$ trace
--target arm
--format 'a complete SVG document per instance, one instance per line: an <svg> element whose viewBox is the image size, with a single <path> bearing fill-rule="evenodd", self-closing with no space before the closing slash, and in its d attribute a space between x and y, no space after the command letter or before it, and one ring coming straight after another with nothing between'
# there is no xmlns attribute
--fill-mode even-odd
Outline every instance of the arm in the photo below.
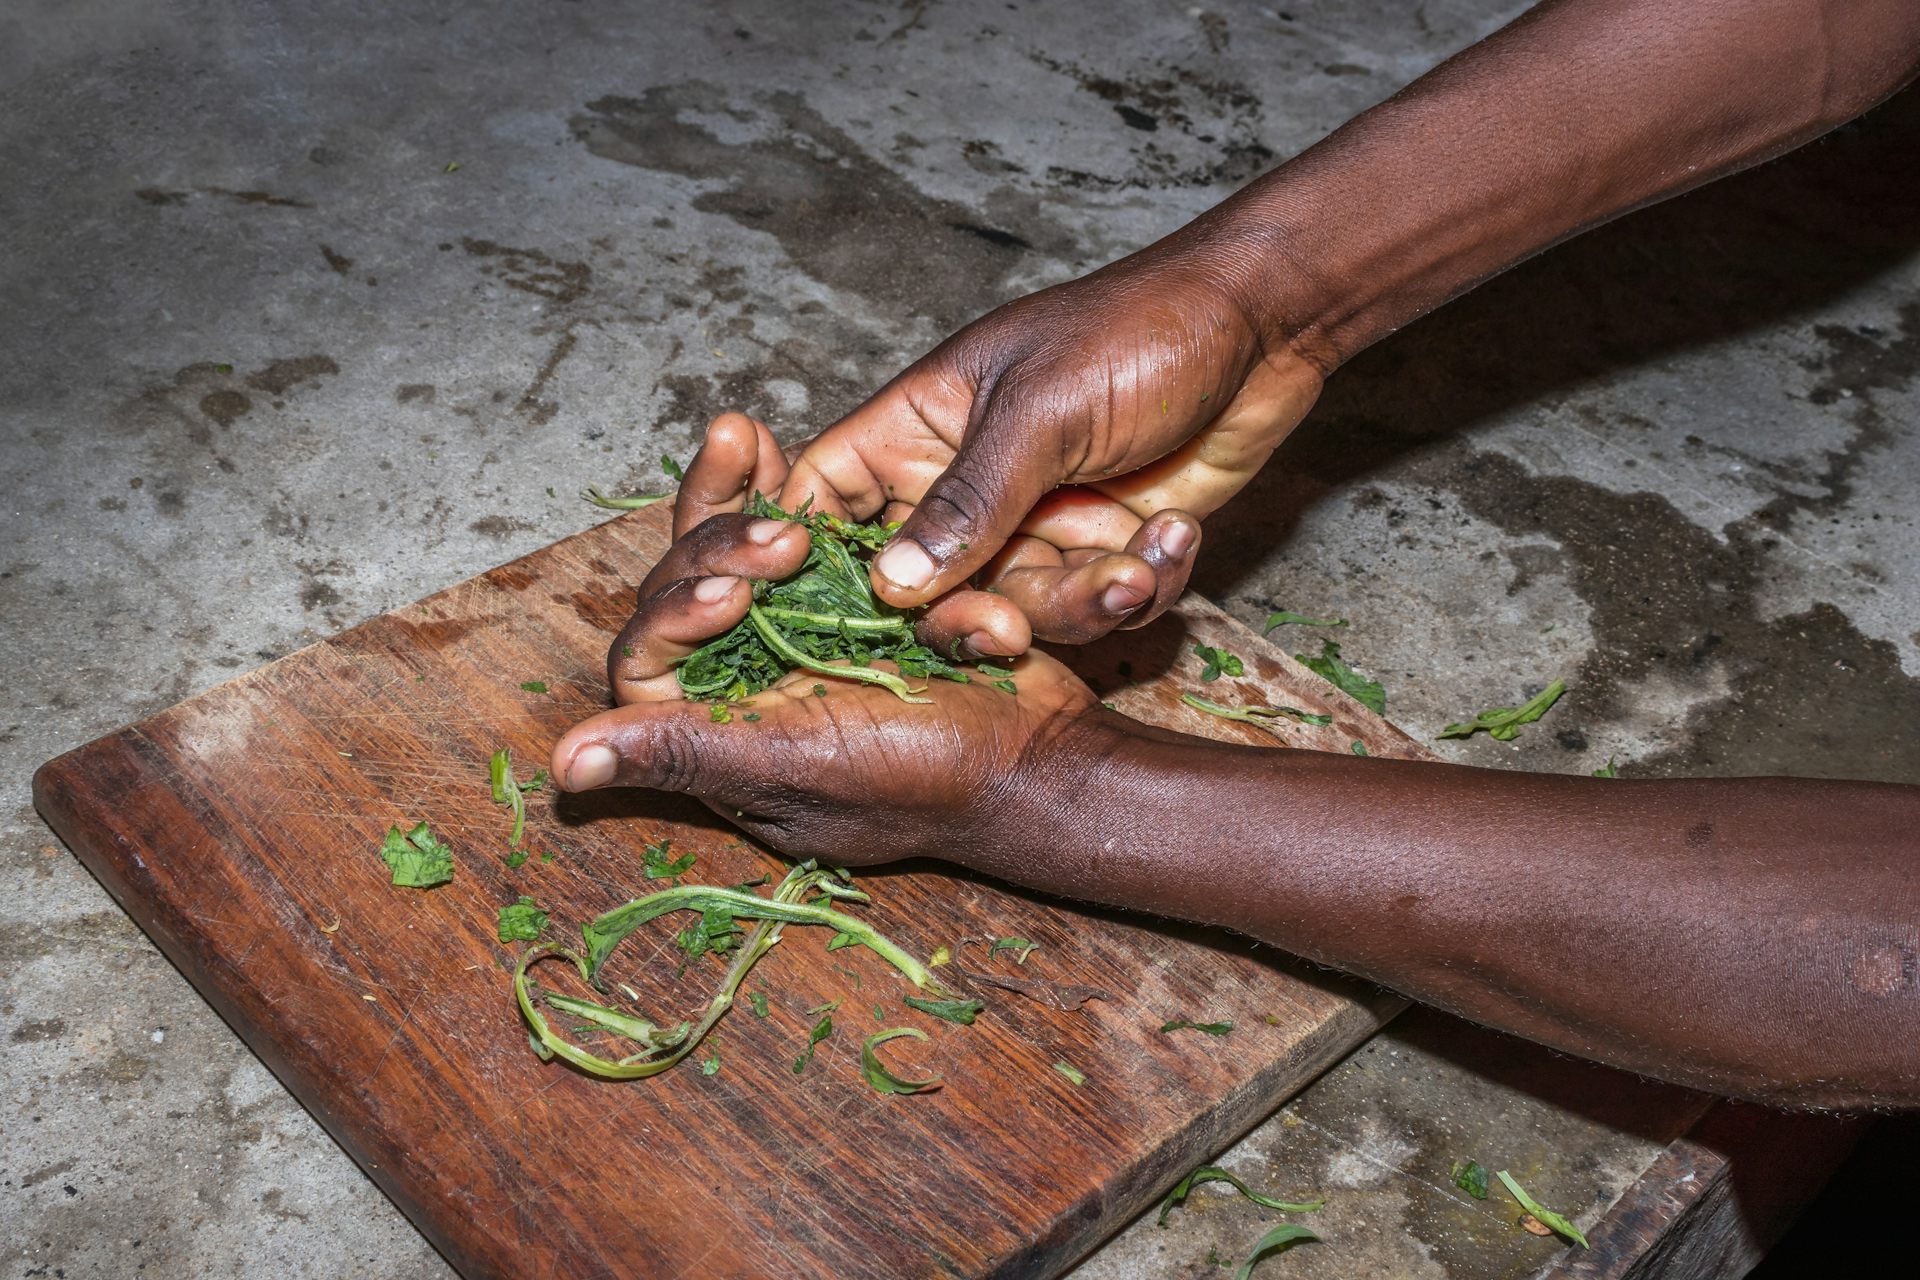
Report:
<svg viewBox="0 0 1920 1280"><path fill-rule="evenodd" d="M932 705L904 705L884 690L835 682L828 697L813 697L811 674L754 698L759 720L715 727L700 704L640 701L575 726L555 748L553 775L566 790L638 784L689 793L758 838L791 854L850 864L931 855L1045 891L1230 927L1460 1014L1588 1058L1705 1089L1785 1104L1823 1107L1920 1106L1920 786L1765 779L1633 782L1547 776L1227 745L1152 728L1107 711L1058 663L1038 652L1018 662L1017 697L980 683L935 688Z"/></svg>

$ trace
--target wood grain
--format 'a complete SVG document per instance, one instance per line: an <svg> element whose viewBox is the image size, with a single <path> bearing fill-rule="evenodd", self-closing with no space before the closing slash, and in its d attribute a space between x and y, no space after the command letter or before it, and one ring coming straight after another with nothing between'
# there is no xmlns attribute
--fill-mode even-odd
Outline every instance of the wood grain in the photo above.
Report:
<svg viewBox="0 0 1920 1280"><path fill-rule="evenodd" d="M613 521L299 652L50 762L35 777L36 802L53 827L210 1002L446 1256L468 1277L1028 1276L1058 1271L1397 1012L1397 998L1305 970L1228 935L1077 907L923 864L861 875L875 902L862 914L919 955L964 936L1022 935L1042 944L1025 966L969 955L1019 976L1093 985L1114 995L1071 1014L988 989L989 1009L971 1029L934 1022L899 1005L908 990L880 960L857 948L828 953L818 930L793 927L748 983L772 996L767 1020L735 1009L712 1036L723 1068L709 1079L687 1066L648 1082L608 1084L534 1057L509 999L510 948L493 939L496 908L531 893L562 930L655 887L640 876L639 848L660 838L699 856L694 879L732 884L781 866L693 803L647 792L529 797L530 862L505 866L507 813L488 798L487 757L508 746L526 777L566 726L606 705L604 650L630 609L631 588L666 545L667 512L658 508ZM1127 714L1225 740L1276 743L1273 735L1198 713L1177 700L1197 679L1194 640L1223 644L1248 659L1248 677L1206 686L1221 702L1274 701L1335 715L1332 726L1282 730L1293 745L1414 758L1422 748L1203 602L1189 598L1175 617L1075 654L1075 665ZM697 1007L713 973L673 978L672 917L627 944L613 968L659 1017ZM392 888L376 849L388 825L424 819L455 846L454 882L428 892ZM931 1041L889 1046L902 1072L940 1071L949 1083L936 1094L884 1098L860 1079L857 1039L887 1025L923 1025ZM791 1071L816 1005L840 997L839 1028L803 1076ZM1158 1033L1171 1017L1234 1021L1231 1037ZM1086 1072L1078 1089L1050 1068L1059 1059Z"/></svg>

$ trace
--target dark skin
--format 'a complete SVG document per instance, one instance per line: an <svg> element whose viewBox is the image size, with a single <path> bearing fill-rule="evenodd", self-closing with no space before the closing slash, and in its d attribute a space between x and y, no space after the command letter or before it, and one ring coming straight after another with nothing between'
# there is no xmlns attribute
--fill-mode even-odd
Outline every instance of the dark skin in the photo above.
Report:
<svg viewBox="0 0 1920 1280"><path fill-rule="evenodd" d="M935 688L930 707L841 681L817 699L809 675L755 698L760 721L719 727L679 697L669 664L745 614L749 578L783 576L805 558L805 531L737 515L751 490L904 527L876 561L875 588L894 604L931 604L921 635L965 654L1019 654L1034 637L1074 642L1148 620L1179 595L1200 542L1198 522L1234 495L1311 406L1323 379L1356 351L1506 266L1598 222L1786 150L1871 107L1920 67L1920 8L1905 0L1568 0L1542 5L1165 240L1084 278L1011 303L956 334L787 461L763 426L733 414L716 422L681 491L674 547L642 586L642 605L609 659L618 708L577 726L555 747L554 775L568 790L631 784L688 792L786 852L852 863L930 855L1052 892L1231 927L1465 1016L1595 1060L1705 1089L1788 1105L1855 1108L1920 1105L1920 787L1775 779L1604 781L1228 746L1147 727L1107 711L1065 668L1037 651L1020 660L1017 698L979 684Z"/></svg>

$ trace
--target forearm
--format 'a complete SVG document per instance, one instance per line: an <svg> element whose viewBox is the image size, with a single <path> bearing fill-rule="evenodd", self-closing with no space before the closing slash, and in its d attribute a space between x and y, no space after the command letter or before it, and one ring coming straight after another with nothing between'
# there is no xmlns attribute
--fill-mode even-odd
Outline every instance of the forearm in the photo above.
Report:
<svg viewBox="0 0 1920 1280"><path fill-rule="evenodd" d="M1242 245L1242 285L1261 324L1329 367L1487 277L1585 228L1781 153L1830 129L1893 93L1920 69L1920 4L1898 0L1551 0L1366 113L1201 219L1210 239Z"/></svg>
<svg viewBox="0 0 1920 1280"><path fill-rule="evenodd" d="M1920 788L1790 780L1606 781L1242 748L1105 725L1077 755L1085 764L1057 784L1073 801L1046 809L1040 840L1013 858L989 853L972 860L983 870L1054 892L1229 926L1454 1012L1590 1058L1718 1092L1817 1106L1920 1105Z"/></svg>

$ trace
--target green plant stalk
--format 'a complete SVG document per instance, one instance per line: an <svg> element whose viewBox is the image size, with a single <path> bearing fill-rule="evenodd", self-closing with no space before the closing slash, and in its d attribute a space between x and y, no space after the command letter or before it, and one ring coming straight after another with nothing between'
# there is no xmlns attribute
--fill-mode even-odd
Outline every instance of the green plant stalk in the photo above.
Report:
<svg viewBox="0 0 1920 1280"><path fill-rule="evenodd" d="M1332 716L1304 712L1294 707L1233 707L1204 698L1192 693L1186 693L1181 696L1181 701L1194 708L1218 717L1249 724L1275 733L1271 720L1283 717L1291 718L1307 724L1325 725L1331 722Z"/></svg>
<svg viewBox="0 0 1920 1280"><path fill-rule="evenodd" d="M913 696L925 689L913 690L900 676L868 667L838 666L819 662L792 645L773 623L762 606L755 604L749 606L749 617L764 642L780 657L791 664L828 675L880 685L895 693L902 701L917 704L931 703L931 699Z"/></svg>
<svg viewBox="0 0 1920 1280"><path fill-rule="evenodd" d="M816 613L770 606L756 606L764 616L818 626L827 629L852 633L862 632L907 635L912 634L912 625L904 618L866 618Z"/></svg>

